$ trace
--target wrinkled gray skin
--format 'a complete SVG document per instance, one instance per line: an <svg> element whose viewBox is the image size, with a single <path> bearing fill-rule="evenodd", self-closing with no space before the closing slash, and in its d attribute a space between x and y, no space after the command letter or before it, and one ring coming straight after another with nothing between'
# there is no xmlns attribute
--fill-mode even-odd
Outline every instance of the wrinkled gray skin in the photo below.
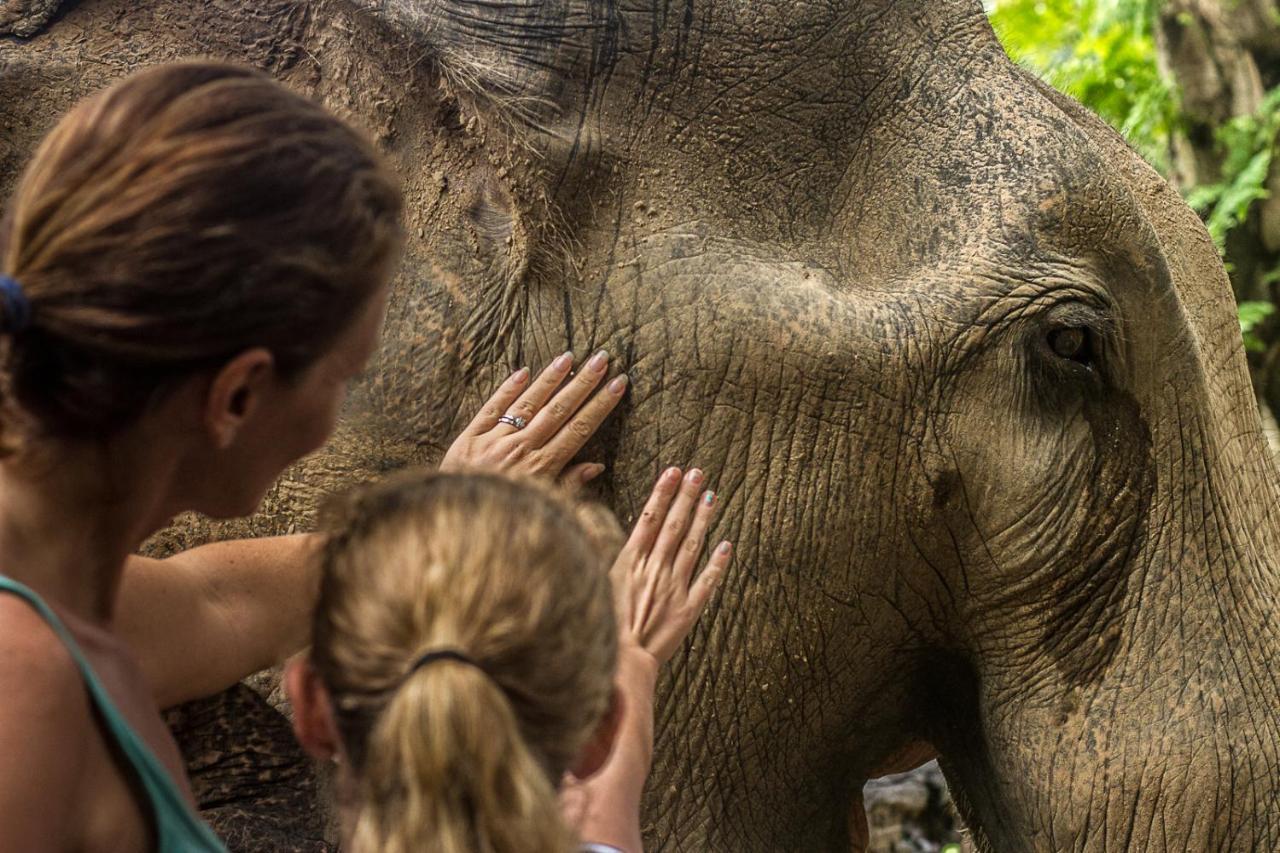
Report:
<svg viewBox="0 0 1280 853"><path fill-rule="evenodd" d="M1277 794L1276 474L1263 446L1224 271L1200 223L1167 185L1088 112L1027 78L1001 52L977 0L663 0L470 0L224 4L83 0L25 41L0 39L0 155L6 187L39 134L75 99L139 65L198 53L255 62L370 128L407 184L410 238L380 361L332 449L286 476L254 532L306 528L319 492L411 462L430 461L508 369L605 346L633 376L634 391L587 456L609 463L603 494L628 519L662 464L696 462L712 472L725 504L717 535L737 540L740 555L721 595L661 685L658 756L644 816L652 848L693 851L846 850L862 836L860 790L865 779L938 755L982 847L998 850L1273 850L1280 840ZM1054 354L1072 333L1088 336L1077 361ZM170 542L207 535L194 521Z"/></svg>

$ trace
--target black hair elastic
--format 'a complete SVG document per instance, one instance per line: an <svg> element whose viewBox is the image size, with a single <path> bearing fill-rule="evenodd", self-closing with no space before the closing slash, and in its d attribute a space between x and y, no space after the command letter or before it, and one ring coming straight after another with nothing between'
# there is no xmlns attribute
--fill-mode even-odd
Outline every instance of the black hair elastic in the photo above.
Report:
<svg viewBox="0 0 1280 853"><path fill-rule="evenodd" d="M464 653L456 649L441 649L425 653L417 658L405 676L407 679L419 670L433 663L444 660L450 660L465 664L485 672L483 667Z"/></svg>

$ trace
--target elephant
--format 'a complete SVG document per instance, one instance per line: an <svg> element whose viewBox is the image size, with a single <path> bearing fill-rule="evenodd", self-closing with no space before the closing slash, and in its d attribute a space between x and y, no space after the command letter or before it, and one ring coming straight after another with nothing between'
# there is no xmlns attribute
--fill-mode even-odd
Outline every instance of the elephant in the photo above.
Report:
<svg viewBox="0 0 1280 853"><path fill-rule="evenodd" d="M286 474L257 519L226 528L193 518L162 536L160 550L215 536L307 530L324 494L402 466L430 463L507 372L570 351L608 350L633 383L628 398L584 454L608 465L594 494L629 522L661 465L694 461L713 476L724 509L714 535L737 542L737 565L660 686L657 750L643 818L652 849L704 851L849 850L864 846L863 783L937 757L979 849L987 850L1259 850L1280 845L1280 688L1277 684L1277 474L1263 440L1225 270L1207 231L1174 190L1097 117L1020 69L1002 50L978 0L263 0L253 3L182 0L5 0L0 6L0 187L5 191L41 133L77 98L141 65L193 55L228 57L263 68L367 128L404 180L409 208L405 257L389 309L384 346L329 448Z"/></svg>

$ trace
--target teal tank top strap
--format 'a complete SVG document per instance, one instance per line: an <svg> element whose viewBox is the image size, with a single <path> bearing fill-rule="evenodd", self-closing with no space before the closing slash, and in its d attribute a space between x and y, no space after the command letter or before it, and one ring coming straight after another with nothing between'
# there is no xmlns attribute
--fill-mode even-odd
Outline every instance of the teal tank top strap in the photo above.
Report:
<svg viewBox="0 0 1280 853"><path fill-rule="evenodd" d="M98 678L91 665L72 635L53 610L30 588L0 574L0 593L10 593L25 601L42 616L60 638L76 662L91 697L103 720L142 784L149 800L156 825L159 853L226 853L226 849L209 827L198 818L166 769L128 723Z"/></svg>

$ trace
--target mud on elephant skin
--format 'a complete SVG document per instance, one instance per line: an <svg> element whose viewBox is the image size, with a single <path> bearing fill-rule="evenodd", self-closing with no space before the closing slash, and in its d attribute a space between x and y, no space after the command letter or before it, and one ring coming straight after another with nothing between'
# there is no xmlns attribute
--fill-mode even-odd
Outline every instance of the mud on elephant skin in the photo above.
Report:
<svg viewBox="0 0 1280 853"><path fill-rule="evenodd" d="M429 461L506 370L572 349L609 348L632 375L633 393L592 451L610 465L602 496L628 517L660 464L690 460L719 475L724 537L738 540L739 566L661 687L659 747L644 820L655 850L848 850L866 836L859 794L866 779L938 756L980 847L999 850L1258 849L1280 841L1276 780L1275 596L1276 474L1262 441L1224 272L1204 229L1172 190L1094 116L1029 79L1003 55L977 0L778 1L394 0L203 4L192 0L81 0L31 39L0 39L0 126L6 127L4 181L56 115L80 96L140 64L200 53L257 63L371 129L408 184L410 240L390 312L385 348L332 447L290 473L252 523L216 531L196 524L171 533L171 545L213 535L306 528L319 494L400 465Z"/></svg>

